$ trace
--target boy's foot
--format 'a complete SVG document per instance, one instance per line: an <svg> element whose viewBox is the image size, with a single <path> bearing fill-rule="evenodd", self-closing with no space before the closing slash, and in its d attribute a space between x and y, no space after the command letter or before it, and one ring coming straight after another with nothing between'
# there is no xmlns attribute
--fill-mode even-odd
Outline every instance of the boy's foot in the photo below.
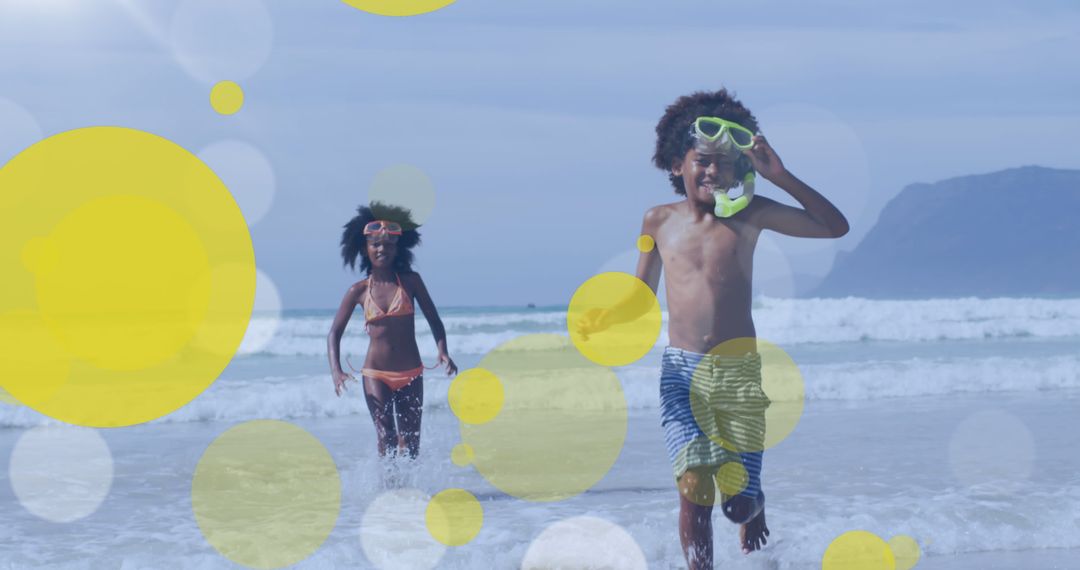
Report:
<svg viewBox="0 0 1080 570"><path fill-rule="evenodd" d="M744 554L748 554L754 551L762 549L767 542L767 538L770 534L766 525L766 521L764 507L752 520L740 526L740 537L741 547Z"/></svg>

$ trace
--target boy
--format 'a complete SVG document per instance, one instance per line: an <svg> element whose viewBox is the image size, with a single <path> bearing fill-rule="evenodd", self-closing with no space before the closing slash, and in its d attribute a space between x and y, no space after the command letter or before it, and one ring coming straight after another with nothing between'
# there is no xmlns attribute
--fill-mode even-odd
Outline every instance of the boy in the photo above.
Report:
<svg viewBox="0 0 1080 570"><path fill-rule="evenodd" d="M755 328L751 316L752 258L758 235L766 228L789 236L836 238L848 233L848 222L832 203L786 170L778 156L758 130L755 118L743 105L724 90L712 93L701 92L679 98L658 122L654 165L668 172L676 193L685 197L682 201L653 207L645 213L641 234L652 237L656 246L640 255L636 275L656 293L662 268L666 265L670 345L664 352L661 380L661 412L666 442L680 494L680 540L690 570L713 568L711 516L715 495L714 477L733 470L720 468L727 463L741 464L741 483L732 491L720 481L722 510L727 518L740 526L740 541L744 554L764 547L768 535L760 479L765 410L769 401L760 388L760 358L756 355ZM594 312L583 319L578 331L585 335L637 317L635 310L618 310L631 306L649 306L627 300L615 309ZM766 197L752 197L753 171L789 193L803 209L783 205ZM704 396L713 408L734 408L739 411L712 409L716 416L700 425L701 411L691 409L691 379L696 406ZM740 184L747 199L730 199L726 192ZM726 392L736 396L720 403L710 395Z"/></svg>

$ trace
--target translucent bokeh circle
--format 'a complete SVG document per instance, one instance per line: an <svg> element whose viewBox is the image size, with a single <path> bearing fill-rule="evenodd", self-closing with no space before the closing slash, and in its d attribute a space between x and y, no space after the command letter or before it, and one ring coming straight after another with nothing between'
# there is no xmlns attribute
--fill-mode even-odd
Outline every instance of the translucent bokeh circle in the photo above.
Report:
<svg viewBox="0 0 1080 570"><path fill-rule="evenodd" d="M921 550L918 543L913 537L906 535L896 535L889 539L888 543L894 555L896 562L896 570L909 570L916 566L921 556Z"/></svg>
<svg viewBox="0 0 1080 570"><path fill-rule="evenodd" d="M264 4L259 0L230 0L226 2L215 0L182 0L173 15L170 32L173 56L191 76L211 84L222 80L243 81L256 73L270 56L274 32L272 20Z"/></svg>
<svg viewBox="0 0 1080 570"><path fill-rule="evenodd" d="M69 426L35 427L21 434L10 456L9 473L11 486L19 503L34 515L53 522L66 523L84 518L95 512L106 498L112 486L114 471L113 459L108 445L96 430Z"/></svg>
<svg viewBox="0 0 1080 570"><path fill-rule="evenodd" d="M488 370L479 367L466 370L457 375L451 383L448 393L448 401L452 411L460 421L471 424L481 424L493 420L501 411L505 398L505 393L501 382L498 377Z"/></svg>
<svg viewBox="0 0 1080 570"><path fill-rule="evenodd" d="M635 246L634 248L628 249L620 252L613 255L597 267L592 273L599 274L614 272L627 273L631 275L636 275L636 269L642 253L639 248ZM656 296L662 311L666 310L667 306L666 286L663 279L659 280ZM666 331L662 325L660 334L661 342L666 338Z"/></svg>
<svg viewBox="0 0 1080 570"><path fill-rule="evenodd" d="M275 284L266 273L259 268L256 273L256 289L253 313L248 328L237 352L239 354L255 354L267 347L274 338L281 325L282 305L280 294Z"/></svg>
<svg viewBox="0 0 1080 570"><path fill-rule="evenodd" d="M488 482L509 495L532 501L555 501L574 496L593 486L608 473L621 451L627 431L627 404L619 380L611 370L596 365L582 356L564 335L534 334L519 337L500 345L486 355L478 366L495 374L502 382L505 398L501 412L492 420L480 425L461 423L461 441L473 449L473 465Z"/></svg>
<svg viewBox="0 0 1080 570"><path fill-rule="evenodd" d="M210 102L213 109L221 115L232 115L238 112L242 108L245 98L243 89L236 83L232 81L220 81L213 86L210 95Z"/></svg>
<svg viewBox="0 0 1080 570"><path fill-rule="evenodd" d="M435 204L435 192L433 182L421 169L408 164L399 164L385 168L376 174L370 185L368 194L369 202L379 202L404 208L410 211L412 219L417 225L423 225L433 212Z"/></svg>
<svg viewBox="0 0 1080 570"><path fill-rule="evenodd" d="M277 568L294 564L306 558L321 546L335 526L340 509L341 487L340 477L333 459L319 440L300 427L281 421L257 420L236 425L217 437L203 454L196 468L192 483L192 508L199 527L207 541L224 556L237 563L254 568Z"/></svg>
<svg viewBox="0 0 1080 570"><path fill-rule="evenodd" d="M362 548L368 560L379 570L428 570L436 567L444 555L447 547L435 539L428 530L426 518L430 497L417 489L398 489L378 495L367 508L362 518L360 537Z"/></svg>
<svg viewBox="0 0 1080 570"><path fill-rule="evenodd" d="M822 561L822 570L895 570L896 566L895 558L889 544L877 535L867 531L857 530L844 533L832 541L824 553Z"/></svg>
<svg viewBox="0 0 1080 570"><path fill-rule="evenodd" d="M475 453L471 446L467 444L457 444L452 448L451 455L451 459L452 463L459 467L464 467L472 463L475 457Z"/></svg>
<svg viewBox="0 0 1080 570"><path fill-rule="evenodd" d="M198 157L210 167L222 180L236 200L249 226L255 225L262 219L272 206L276 190L276 177L269 159L256 147L246 142L235 140L222 140L207 146L198 153Z"/></svg>
<svg viewBox="0 0 1080 570"><path fill-rule="evenodd" d="M250 233L231 195L212 170L184 148L151 133L118 127L90 127L54 135L24 150L0 171L0 267L7 284L0 299L0 337L17 337L13 346L0 347L0 368L16 369L0 379L7 392L39 412L72 424L97 427L118 427L152 420L171 412L193 399L216 379L238 347L248 323L254 297L255 269ZM227 281L209 278L219 267L234 267ZM210 348L197 340L211 325L215 329Z"/></svg>
<svg viewBox="0 0 1080 570"><path fill-rule="evenodd" d="M385 16L396 16L400 17L415 16L432 12L453 4L457 0L343 0L345 4L369 13Z"/></svg>
<svg viewBox="0 0 1080 570"><path fill-rule="evenodd" d="M625 529L607 520L591 516L579 516L557 522L549 526L533 540L525 554L521 566L521 570L536 570L556 568L567 570L581 570L603 568L626 570L646 570L648 566L645 556L637 542Z"/></svg>
<svg viewBox="0 0 1080 570"><path fill-rule="evenodd" d="M805 384L801 373L791 357L779 346L760 338L745 337L728 340L711 349L706 357L695 367L691 381L690 402L693 415L700 428L715 443L732 452L756 452L774 447L791 434L801 418L805 401Z"/></svg>
<svg viewBox="0 0 1080 570"><path fill-rule="evenodd" d="M467 490L454 488L441 491L431 499L425 512L425 520L430 534L438 541L448 546L460 546L471 542L480 531L483 525L483 509L476 497Z"/></svg>
<svg viewBox="0 0 1080 570"><path fill-rule="evenodd" d="M567 328L575 347L588 359L602 366L625 366L641 358L657 343L662 323L662 315L657 297L645 283L633 275L616 272L598 274L588 279L576 290L569 303L567 314ZM605 328L595 329L587 324L599 321L612 323Z"/></svg>

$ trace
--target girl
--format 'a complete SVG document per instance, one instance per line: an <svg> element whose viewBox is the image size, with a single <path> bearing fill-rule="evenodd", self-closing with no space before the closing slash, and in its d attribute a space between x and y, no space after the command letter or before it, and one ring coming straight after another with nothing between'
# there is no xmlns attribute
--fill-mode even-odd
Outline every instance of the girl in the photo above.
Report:
<svg viewBox="0 0 1080 570"><path fill-rule="evenodd" d="M447 353L445 329L422 279L411 267L413 256L412 249L421 241L409 210L372 201L370 207L360 206L356 216L345 225L341 241L341 252L345 264L355 269L356 258L360 256L360 268L368 277L354 284L346 293L333 321L328 338L328 351L335 392L339 396L353 376L342 369L340 361L340 340L355 307L362 306L370 342L361 372L366 401L376 430L379 456L406 451L411 458L418 456L423 396L423 367L415 337L413 299L418 303L428 322L438 349L437 366L443 365L448 376L457 374L457 367Z"/></svg>

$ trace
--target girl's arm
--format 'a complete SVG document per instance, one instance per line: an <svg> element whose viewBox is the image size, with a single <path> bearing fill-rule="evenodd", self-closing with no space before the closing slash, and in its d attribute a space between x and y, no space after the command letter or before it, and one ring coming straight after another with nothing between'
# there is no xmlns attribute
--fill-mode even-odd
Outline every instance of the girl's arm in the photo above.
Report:
<svg viewBox="0 0 1080 570"><path fill-rule="evenodd" d="M340 342L348 322L366 286L367 280L354 284L345 294L333 321L327 340L330 365L335 392L340 397L342 390L347 390L346 381L355 379L352 375L343 371L340 362Z"/></svg>
<svg viewBox="0 0 1080 570"><path fill-rule="evenodd" d="M458 370L455 364L448 354L445 329L434 304L419 273L414 273L408 277L412 282L412 288L414 296L426 318L437 346L438 354L438 365L444 365L448 376L456 375Z"/></svg>

